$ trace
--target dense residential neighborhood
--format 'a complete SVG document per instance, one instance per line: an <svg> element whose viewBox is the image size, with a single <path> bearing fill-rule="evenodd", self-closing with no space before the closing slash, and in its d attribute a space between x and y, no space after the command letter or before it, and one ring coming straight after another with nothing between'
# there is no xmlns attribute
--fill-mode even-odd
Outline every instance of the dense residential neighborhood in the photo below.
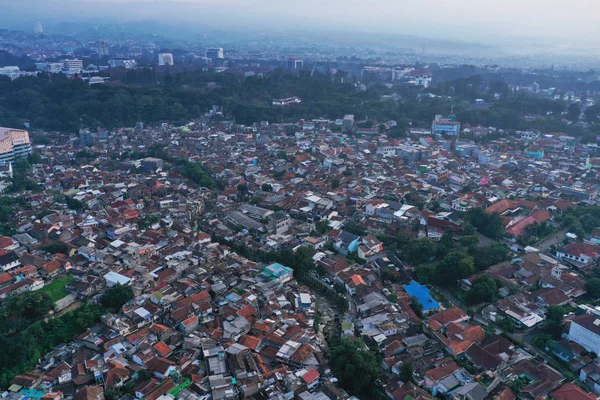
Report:
<svg viewBox="0 0 600 400"><path fill-rule="evenodd" d="M600 318L598 273L600 210L596 205L597 148L557 133L505 132L483 143L434 130L397 139L387 135L349 135L334 128L346 122L322 120L287 124L238 125L222 120L215 122L210 114L179 128L166 123L154 128L80 130L79 135L23 131L34 152L28 159L17 155L5 183L0 260L0 298L5 310L20 310L22 321L8 314L3 341L19 335L25 341L37 325L50 334L28 351L25 360L3 359L2 383L6 398L66 399L212 399L257 398L342 399L352 395L368 398L537 399L596 399L600 393ZM62 321L72 321L71 336L59 335ZM31 301L51 301L47 309L30 309ZM530 155L533 147L544 149L541 158ZM369 382L354 378L357 374L377 379ZM438 116L432 124L452 124Z"/></svg>

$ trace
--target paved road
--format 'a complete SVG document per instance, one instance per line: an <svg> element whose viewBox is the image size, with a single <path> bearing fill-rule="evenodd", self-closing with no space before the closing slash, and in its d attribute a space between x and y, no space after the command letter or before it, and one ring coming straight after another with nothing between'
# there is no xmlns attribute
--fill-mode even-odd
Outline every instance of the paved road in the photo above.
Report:
<svg viewBox="0 0 600 400"><path fill-rule="evenodd" d="M541 253L546 253L549 248L553 245L561 243L564 239L569 229L565 228L552 235L548 238L544 240L533 246L534 247L540 250Z"/></svg>
<svg viewBox="0 0 600 400"><path fill-rule="evenodd" d="M479 238L479 242L478 247L485 247L497 242L497 241L482 234L478 232L477 233L477 234Z"/></svg>
<svg viewBox="0 0 600 400"><path fill-rule="evenodd" d="M459 308L463 308L464 307L461 301L454 296L447 290L441 287L436 287L437 291L441 294L454 306Z"/></svg>

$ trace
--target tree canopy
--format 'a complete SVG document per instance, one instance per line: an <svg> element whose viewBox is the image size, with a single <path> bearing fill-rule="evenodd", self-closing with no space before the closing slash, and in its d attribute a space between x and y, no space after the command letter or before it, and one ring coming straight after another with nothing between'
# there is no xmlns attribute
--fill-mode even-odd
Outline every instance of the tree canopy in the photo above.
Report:
<svg viewBox="0 0 600 400"><path fill-rule="evenodd" d="M343 387L355 394L370 394L374 386L374 382L379 376L380 368L377 356L368 349L361 340L356 340L344 337L338 345L333 348L331 356L333 370L341 385Z"/></svg>
<svg viewBox="0 0 600 400"><path fill-rule="evenodd" d="M117 312L122 306L134 297L133 291L131 287L126 285L120 285L118 284L107 289L100 299L100 302L103 307L113 312Z"/></svg>

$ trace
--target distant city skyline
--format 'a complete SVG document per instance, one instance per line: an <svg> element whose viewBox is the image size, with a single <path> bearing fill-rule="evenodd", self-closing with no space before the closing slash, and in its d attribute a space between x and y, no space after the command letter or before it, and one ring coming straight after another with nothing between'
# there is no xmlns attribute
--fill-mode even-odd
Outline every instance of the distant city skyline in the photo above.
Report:
<svg viewBox="0 0 600 400"><path fill-rule="evenodd" d="M451 2L436 0L377 0L370 2L358 0L160 0L29 0L25 3L12 0L0 0L4 16L0 16L0 24L14 26L22 22L30 25L37 19L56 22L65 21L82 21L91 19L114 18L120 21L149 20L196 23L199 29L203 26L218 28L306 29L315 31L332 30L362 31L412 35L478 42L497 43L517 37L553 41L556 48L584 47L593 44L598 44L596 23L600 5L596 0L578 0L577 5L561 0L482 0L455 0Z"/></svg>

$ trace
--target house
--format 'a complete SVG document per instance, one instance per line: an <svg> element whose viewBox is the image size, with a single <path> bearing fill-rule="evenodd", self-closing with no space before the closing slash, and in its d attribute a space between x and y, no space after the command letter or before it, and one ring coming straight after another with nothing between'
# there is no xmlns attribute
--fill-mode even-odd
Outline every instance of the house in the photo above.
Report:
<svg viewBox="0 0 600 400"><path fill-rule="evenodd" d="M193 315L177 324L177 329L183 333L187 335L188 335L197 329L199 325L199 321L198 317Z"/></svg>
<svg viewBox="0 0 600 400"><path fill-rule="evenodd" d="M8 271L21 265L19 259L18 255L13 251L0 251L0 269L4 271Z"/></svg>
<svg viewBox="0 0 600 400"><path fill-rule="evenodd" d="M599 258L600 254L600 247L585 243L571 243L557 251L557 258L562 261L571 265L577 268L584 268L589 266Z"/></svg>
<svg viewBox="0 0 600 400"><path fill-rule="evenodd" d="M375 255L383 250L383 243L371 235L366 235L362 240L362 244L358 248L358 256L363 259L365 259L374 255Z"/></svg>
<svg viewBox="0 0 600 400"><path fill-rule="evenodd" d="M455 400L483 400L488 394L487 390L478 382L470 382L460 388L452 393L452 398Z"/></svg>
<svg viewBox="0 0 600 400"><path fill-rule="evenodd" d="M73 400L105 400L104 393L104 389L100 386L87 386L78 390L73 397Z"/></svg>
<svg viewBox="0 0 600 400"><path fill-rule="evenodd" d="M523 359L517 362L504 370L503 375L510 381L517 379L522 381L523 386L519 394L519 398L532 400L540 397L544 397L563 382L565 378L560 373L549 366L534 360Z"/></svg>
<svg viewBox="0 0 600 400"><path fill-rule="evenodd" d="M314 388L318 385L319 381L320 374L313 368L312 368L302 375L302 379L305 383L308 390L309 389L310 390Z"/></svg>
<svg viewBox="0 0 600 400"><path fill-rule="evenodd" d="M356 252L358 248L359 244L360 237L349 232L345 231L341 231L335 239L334 237L334 244L333 242L334 249L345 256L352 253Z"/></svg>
<svg viewBox="0 0 600 400"><path fill-rule="evenodd" d="M573 383L569 382L556 389L549 394L550 398L557 400L597 400L598 396L588 393L584 391Z"/></svg>
<svg viewBox="0 0 600 400"><path fill-rule="evenodd" d="M444 310L433 315L429 318L427 322L429 327L432 331L437 331L451 323L458 324L462 322L468 321L470 318L465 312L460 309L456 307L454 307Z"/></svg>
<svg viewBox="0 0 600 400"><path fill-rule="evenodd" d="M456 362L452 361L448 363L428 370L425 375L425 382L424 387L430 390L434 396L438 394L445 394L459 387L460 386L460 382L455 374L460 372L461 368Z"/></svg>
<svg viewBox="0 0 600 400"><path fill-rule="evenodd" d="M579 379L592 389L595 393L600 394L600 364L596 363L591 363L580 370Z"/></svg>

